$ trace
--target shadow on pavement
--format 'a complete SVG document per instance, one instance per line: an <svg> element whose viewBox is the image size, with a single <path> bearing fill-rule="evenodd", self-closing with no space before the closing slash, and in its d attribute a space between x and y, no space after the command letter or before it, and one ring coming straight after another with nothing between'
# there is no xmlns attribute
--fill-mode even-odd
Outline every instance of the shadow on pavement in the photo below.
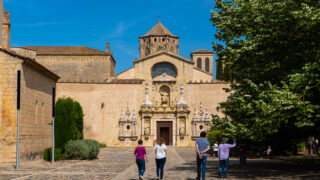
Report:
<svg viewBox="0 0 320 180"><path fill-rule="evenodd" d="M240 165L239 160L230 160L229 169L227 175L229 177L243 179L241 178L252 179L268 178L277 179L320 179L320 165L305 164L295 163L287 161L277 160L261 159L261 160L258 159L254 160L248 160L246 165ZM207 166L207 178L218 178L218 173L219 163L218 159L213 161L208 161ZM186 171L196 171L196 161L190 161L187 163L183 164L183 166L179 166L171 169L173 170ZM193 177L188 179L194 179Z"/></svg>

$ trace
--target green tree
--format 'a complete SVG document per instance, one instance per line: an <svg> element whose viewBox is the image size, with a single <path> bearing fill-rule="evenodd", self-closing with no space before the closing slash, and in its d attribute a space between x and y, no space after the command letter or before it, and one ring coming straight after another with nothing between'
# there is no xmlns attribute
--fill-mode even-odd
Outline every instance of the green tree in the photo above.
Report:
<svg viewBox="0 0 320 180"><path fill-rule="evenodd" d="M225 67L222 79L227 80L236 80L237 84L233 85L225 91L232 93L227 101L220 104L219 109L227 115L224 119L214 115L213 122L217 129L223 129L225 135L234 136L256 142L285 139L293 140L305 139L309 154L316 154L314 137L320 134L319 124L320 85L320 2L313 0L289 0L285 1L273 0L216 0L216 9L212 13L211 21L217 29L216 38L226 44L219 44L213 43L214 50Z"/></svg>
<svg viewBox="0 0 320 180"><path fill-rule="evenodd" d="M83 113L82 108L78 102L70 98L59 98L56 103L55 110L55 143L57 148L65 149L64 148L65 144L70 140L83 139L83 117L84 117Z"/></svg>
<svg viewBox="0 0 320 180"><path fill-rule="evenodd" d="M212 13L211 21L217 30L215 37L225 44L219 44L213 43L213 47L220 61L224 63L226 67L232 70L233 78L239 82L245 79L249 79L255 83L260 83L265 81L269 81L280 85L280 81L286 79L287 75L301 69L308 62L313 62L318 58L314 53L319 51L320 45L319 40L320 16L319 1L311 0L288 0L284 1L274 0L216 0L216 9Z"/></svg>

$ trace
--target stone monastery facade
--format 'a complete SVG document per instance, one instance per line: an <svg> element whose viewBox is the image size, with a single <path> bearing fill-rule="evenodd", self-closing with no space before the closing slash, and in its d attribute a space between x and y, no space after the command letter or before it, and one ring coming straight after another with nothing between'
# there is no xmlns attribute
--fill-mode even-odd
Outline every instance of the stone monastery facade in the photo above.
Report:
<svg viewBox="0 0 320 180"><path fill-rule="evenodd" d="M4 33L10 33L10 24L2 23L2 35L4 36L0 50L0 141L0 161L13 161L15 156L16 118L15 102L16 88L16 70L21 69L24 77L23 81L21 119L22 157L30 159L39 154L46 148L51 146L51 128L49 124L51 115L51 107L50 100L53 86L57 88L57 98L71 97L79 102L83 108L84 116L84 137L94 139L109 146L136 146L139 139L144 140L146 146L152 146L155 139L164 138L167 144L175 146L193 146L195 140L199 138L200 132L208 130L210 126L211 114L219 114L216 109L219 103L225 101L229 95L222 90L230 85L227 83L213 79L213 51L200 49L191 53L191 60L179 55L179 37L174 35L159 21L153 28L144 35L139 37L140 49L140 58L133 61L132 67L116 75L115 70L116 62L107 42L105 52L86 47L63 47L37 46L9 47L10 37ZM2 19L7 17L5 13Z"/></svg>

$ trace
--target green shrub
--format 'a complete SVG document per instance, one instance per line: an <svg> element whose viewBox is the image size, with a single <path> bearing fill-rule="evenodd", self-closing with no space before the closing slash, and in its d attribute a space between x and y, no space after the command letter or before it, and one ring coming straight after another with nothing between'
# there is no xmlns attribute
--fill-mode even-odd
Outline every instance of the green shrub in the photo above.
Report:
<svg viewBox="0 0 320 180"><path fill-rule="evenodd" d="M221 130L210 130L212 131L208 131L207 136L210 143L212 146L217 140L220 144L223 136L223 131Z"/></svg>
<svg viewBox="0 0 320 180"><path fill-rule="evenodd" d="M67 143L64 148L65 150L65 157L68 159L75 159L79 160L88 159L89 155L89 149L85 141L81 140L76 140L72 141L72 140L68 142Z"/></svg>
<svg viewBox="0 0 320 180"><path fill-rule="evenodd" d="M104 143L99 143L100 148L106 148L108 146Z"/></svg>
<svg viewBox="0 0 320 180"><path fill-rule="evenodd" d="M88 139L83 139L85 140L72 140L68 142L65 146L65 157L68 159L72 159L83 160L88 159L88 160L97 158L100 151L99 143L97 141Z"/></svg>
<svg viewBox="0 0 320 180"><path fill-rule="evenodd" d="M66 143L71 140L82 139L83 139L83 113L82 108L78 102L70 98L59 98L56 103L55 108L55 139L56 147L59 148L63 149Z"/></svg>
<svg viewBox="0 0 320 180"><path fill-rule="evenodd" d="M305 142L303 141L301 142L296 144L297 148L297 151L300 152L304 152L305 150Z"/></svg>
<svg viewBox="0 0 320 180"><path fill-rule="evenodd" d="M100 151L100 147L98 142L94 140L88 139L84 139L84 141L86 144L89 150L89 154L88 159L95 159L97 158Z"/></svg>
<svg viewBox="0 0 320 180"><path fill-rule="evenodd" d="M52 159L52 147L48 148L46 148L43 153L43 159L47 161L51 161ZM62 149L58 148L55 148L54 155L54 159L55 161L64 159L64 157L62 153Z"/></svg>

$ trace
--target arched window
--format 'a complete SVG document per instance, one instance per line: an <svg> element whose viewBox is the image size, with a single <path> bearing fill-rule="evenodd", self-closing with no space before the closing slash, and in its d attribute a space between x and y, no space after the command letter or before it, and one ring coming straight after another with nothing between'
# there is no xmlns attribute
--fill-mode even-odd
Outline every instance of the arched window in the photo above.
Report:
<svg viewBox="0 0 320 180"><path fill-rule="evenodd" d="M36 99L35 106L35 118L34 121L35 119L34 123L37 124L38 118L38 102Z"/></svg>
<svg viewBox="0 0 320 180"><path fill-rule="evenodd" d="M201 58L198 58L197 61L197 68L201 69L202 67L202 62Z"/></svg>
<svg viewBox="0 0 320 180"><path fill-rule="evenodd" d="M159 63L153 66L152 71L152 78L154 78L163 74L164 73L166 73L168 75L176 78L177 74L176 70L174 66L172 64L163 62L164 63Z"/></svg>
<svg viewBox="0 0 320 180"><path fill-rule="evenodd" d="M206 58L205 61L205 71L208 72L209 72L210 68L209 67L210 62L209 64L209 58Z"/></svg>
<svg viewBox="0 0 320 180"><path fill-rule="evenodd" d="M44 124L44 102L42 102L41 113L41 120L43 126Z"/></svg>

